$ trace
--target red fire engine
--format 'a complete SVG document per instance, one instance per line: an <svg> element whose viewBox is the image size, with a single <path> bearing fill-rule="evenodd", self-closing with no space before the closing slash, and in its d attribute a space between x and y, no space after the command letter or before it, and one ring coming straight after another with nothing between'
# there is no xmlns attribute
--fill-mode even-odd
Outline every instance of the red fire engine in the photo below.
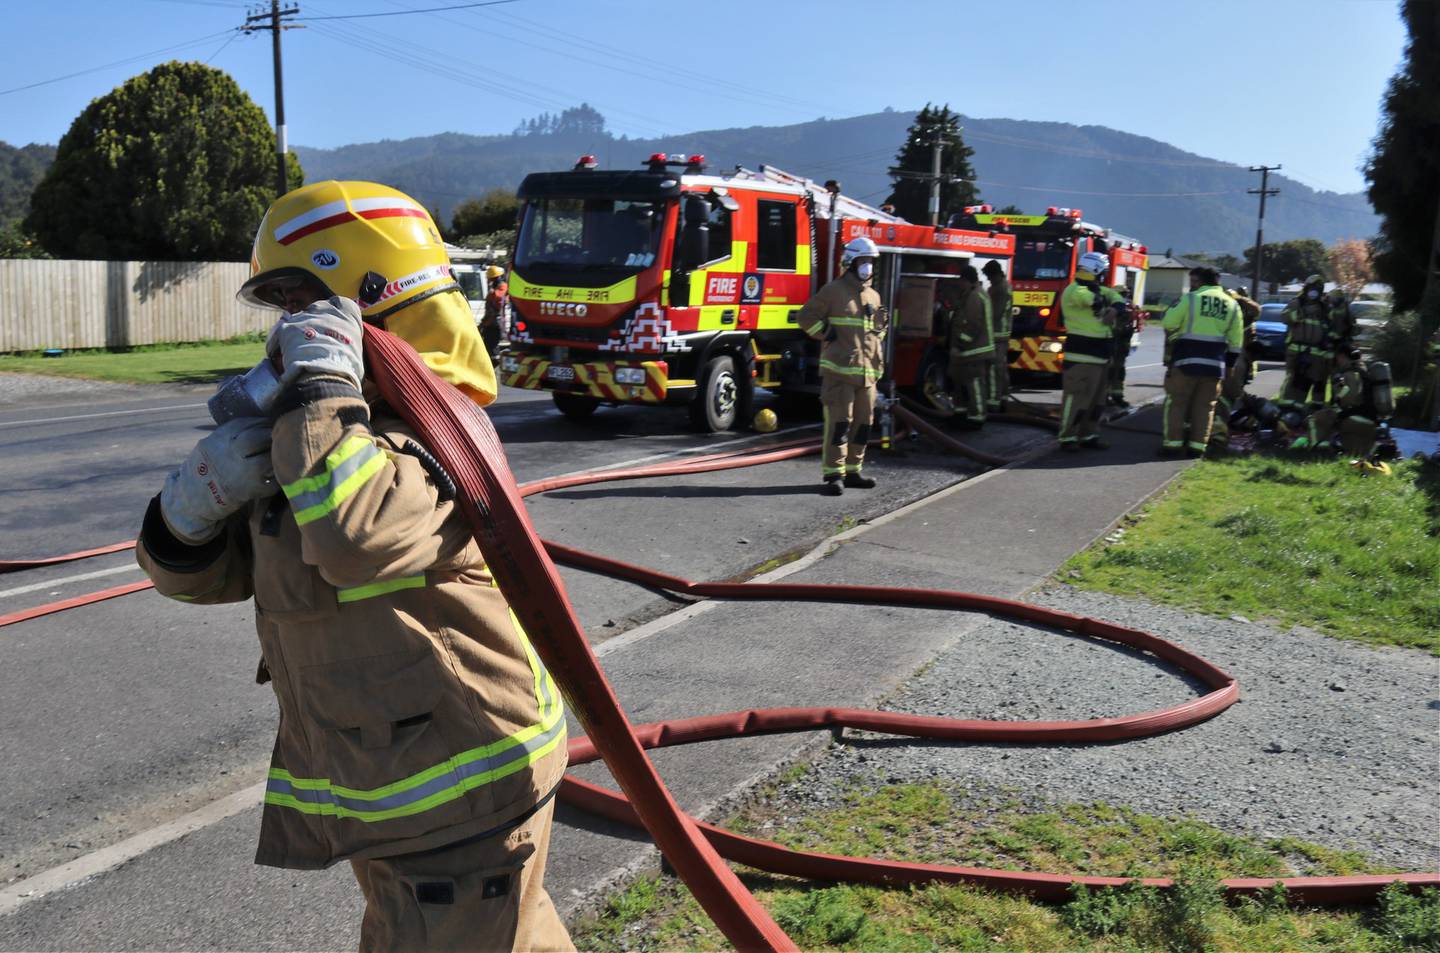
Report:
<svg viewBox="0 0 1440 953"><path fill-rule="evenodd" d="M571 171L529 174L520 186L521 216L509 287L514 317L510 351L500 358L501 379L509 386L549 390L558 408L573 419L588 417L600 404L685 402L697 428L722 431L747 418L754 390L818 391L817 345L797 328L798 310L818 287L838 272L839 250L847 240L864 234L876 242L882 254L874 281L896 320L889 363L895 384L912 387L945 368L935 332L935 287L966 260L996 259L1008 266L1016 239L1002 230L922 227L842 195L834 182L824 185L769 167L707 175L703 156L654 156L638 170L599 170L592 156L584 156Z"/></svg>
<svg viewBox="0 0 1440 953"><path fill-rule="evenodd" d="M987 205L969 207L951 217L950 225L960 228L995 228L1013 235L1016 241L1013 267L1011 273L1014 313L1010 351L1010 368L1058 375L1062 369L1065 331L1059 303L1060 292L1073 281L1079 256L1088 251L1104 252L1110 260L1110 273L1102 277L1105 284L1127 290L1137 315L1143 303L1148 256L1146 247L1135 240L1083 220L1081 209L1049 207L1044 215L998 214Z"/></svg>

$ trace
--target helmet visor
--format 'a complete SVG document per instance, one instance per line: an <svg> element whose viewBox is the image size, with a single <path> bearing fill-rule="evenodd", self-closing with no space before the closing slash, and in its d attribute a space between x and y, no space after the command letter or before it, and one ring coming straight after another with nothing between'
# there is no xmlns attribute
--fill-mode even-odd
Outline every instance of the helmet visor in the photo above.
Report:
<svg viewBox="0 0 1440 953"><path fill-rule="evenodd" d="M331 297L333 293L326 284L305 269L299 268L280 268L253 276L241 288L237 294L239 299L255 306L285 310L294 310L286 306L307 298L305 304Z"/></svg>

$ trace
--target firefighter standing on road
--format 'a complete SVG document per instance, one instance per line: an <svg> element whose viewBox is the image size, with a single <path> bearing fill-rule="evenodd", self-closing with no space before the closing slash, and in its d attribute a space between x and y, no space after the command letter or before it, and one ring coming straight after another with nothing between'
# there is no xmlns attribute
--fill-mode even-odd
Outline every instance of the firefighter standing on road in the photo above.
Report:
<svg viewBox="0 0 1440 953"><path fill-rule="evenodd" d="M509 321L509 312L508 283L504 280L505 274L504 269L497 265L491 265L486 272L488 289L484 304L481 328L481 333L487 352L492 356L496 355L502 342L508 343Z"/></svg>
<svg viewBox="0 0 1440 953"><path fill-rule="evenodd" d="M1162 456L1186 455L1198 457L1206 450L1217 400L1228 367L1239 359L1243 338L1243 323L1238 303L1218 285L1218 275L1214 268L1200 267L1190 271L1192 290L1166 312L1161 323L1171 343L1172 360L1166 374L1162 444L1160 450Z"/></svg>
<svg viewBox="0 0 1440 953"><path fill-rule="evenodd" d="M963 265L953 282L955 299L946 309L948 356L948 374L957 406L963 402L965 424L974 430L982 427L986 417L988 381L993 372L992 320L988 295L979 288L979 274L973 266Z"/></svg>
<svg viewBox="0 0 1440 953"><path fill-rule="evenodd" d="M839 496L845 487L867 489L875 486L875 481L861 473L876 403L877 382L883 373L883 344L889 322L879 294L870 284L878 258L878 247L868 238L858 237L845 244L842 254L843 274L826 284L801 309L797 322L808 336L822 340L820 364L824 433L822 465L823 494Z"/></svg>
<svg viewBox="0 0 1440 953"><path fill-rule="evenodd" d="M160 593L192 604L255 600L262 661L256 680L272 684L281 715L266 791L256 863L294 869L320 869L348 859L365 899L361 950L456 949L573 949L543 884L555 791L566 766L564 709L559 693L493 581L464 516L442 488L450 481L395 412L376 400L362 358L363 315L410 342L435 373L482 405L494 399L496 383L462 290L452 281L441 237L423 206L393 189L371 183L327 181L300 188L276 200L261 222L241 299L282 312L267 341L267 359L278 373L277 393L256 414L223 422L167 480L145 515L136 556Z"/></svg>
<svg viewBox="0 0 1440 953"><path fill-rule="evenodd" d="M1098 435L1098 425L1104 405L1109 364L1113 349L1113 328L1119 307L1123 306L1123 299L1115 289L1101 285L1101 279L1109 269L1108 256L1098 252L1085 252L1077 262L1076 279L1061 294L1061 306L1066 332L1062 387L1062 420L1058 440L1063 451L1074 451L1080 448L1105 449L1109 445Z"/></svg>
<svg viewBox="0 0 1440 953"><path fill-rule="evenodd" d="M990 307L993 347L994 351L987 406L988 411L1000 412L1009 398L1009 346L1013 316L1013 294L1003 266L993 258L984 265L982 270L989 283L987 290Z"/></svg>
<svg viewBox="0 0 1440 953"><path fill-rule="evenodd" d="M1125 409L1130 406L1124 395L1127 364L1133 337L1137 329L1137 311L1131 307L1125 292L1116 290L1124 300L1116 306L1116 318L1114 328L1114 347L1111 359L1107 369L1107 404Z"/></svg>

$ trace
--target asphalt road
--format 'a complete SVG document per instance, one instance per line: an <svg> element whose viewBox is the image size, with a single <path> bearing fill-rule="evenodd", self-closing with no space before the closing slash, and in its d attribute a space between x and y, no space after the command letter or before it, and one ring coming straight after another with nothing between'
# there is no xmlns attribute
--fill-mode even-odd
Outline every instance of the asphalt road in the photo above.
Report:
<svg viewBox="0 0 1440 953"><path fill-rule="evenodd" d="M0 804L0 889L211 805L262 780L276 718L271 693L251 682L258 655L249 606L191 608L143 593L0 629ZM834 500L817 495L818 461L813 457L746 470L576 488L529 499L530 512L542 537L699 579L733 578L784 554L808 549L850 522L872 519L976 474L977 468L917 441L866 464L881 487ZM8 401L0 387L1 559L58 554L133 538L148 498L208 426L204 388L123 388L29 394ZM248 870L254 814L248 811L97 878L84 891L106 911L146 911L76 928L63 894L0 916L0 948L285 948L287 918L306 917L305 944L349 946L359 904L343 869L319 876ZM666 459L725 447L750 446L819 431L814 421L783 421L779 435L696 435L688 429L683 409L606 408L582 425L565 420L541 395L507 390L491 412L518 480ZM565 569L565 583L585 630L596 645L675 608L677 601L637 587ZM143 578L127 552L0 578L0 614ZM1159 333L1149 330L1131 360L1127 396L1134 403L1160 394ZM255 930L232 932L249 883L273 886L276 875L292 885L294 910L276 909L272 894ZM993 424L967 440L988 451L1013 456L1046 440L1043 431ZM645 709L646 683L676 693L663 670L631 672L626 702ZM208 871L229 870L211 918L195 919L194 892L205 893ZM909 652L876 660L879 681L902 677L922 661ZM156 935L157 916L176 895L189 911L168 935ZM717 668L707 710L723 710L727 694L747 695ZM1053 403L1059 394L1051 390L1021 396ZM779 665L758 651L743 664ZM327 898L321 915L311 890ZM787 615L803 626L803 611Z"/></svg>

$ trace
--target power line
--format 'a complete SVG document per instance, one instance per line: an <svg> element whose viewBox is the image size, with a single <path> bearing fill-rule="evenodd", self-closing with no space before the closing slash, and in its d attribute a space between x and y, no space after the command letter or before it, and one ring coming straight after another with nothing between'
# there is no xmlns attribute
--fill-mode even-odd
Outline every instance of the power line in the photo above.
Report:
<svg viewBox="0 0 1440 953"><path fill-rule="evenodd" d="M193 40L71 73L61 76L0 91L0 95L6 95L55 83L168 53L204 44L227 33L235 32L233 29L209 34Z"/></svg>
<svg viewBox="0 0 1440 953"><path fill-rule="evenodd" d="M341 15L334 15L300 18L304 22L311 22L323 20L340 20L361 19L412 14L429 13L480 7L486 7L517 2L519 0L485 0L485 2L479 2L440 7L421 9L407 9L394 11L363 14Z"/></svg>

